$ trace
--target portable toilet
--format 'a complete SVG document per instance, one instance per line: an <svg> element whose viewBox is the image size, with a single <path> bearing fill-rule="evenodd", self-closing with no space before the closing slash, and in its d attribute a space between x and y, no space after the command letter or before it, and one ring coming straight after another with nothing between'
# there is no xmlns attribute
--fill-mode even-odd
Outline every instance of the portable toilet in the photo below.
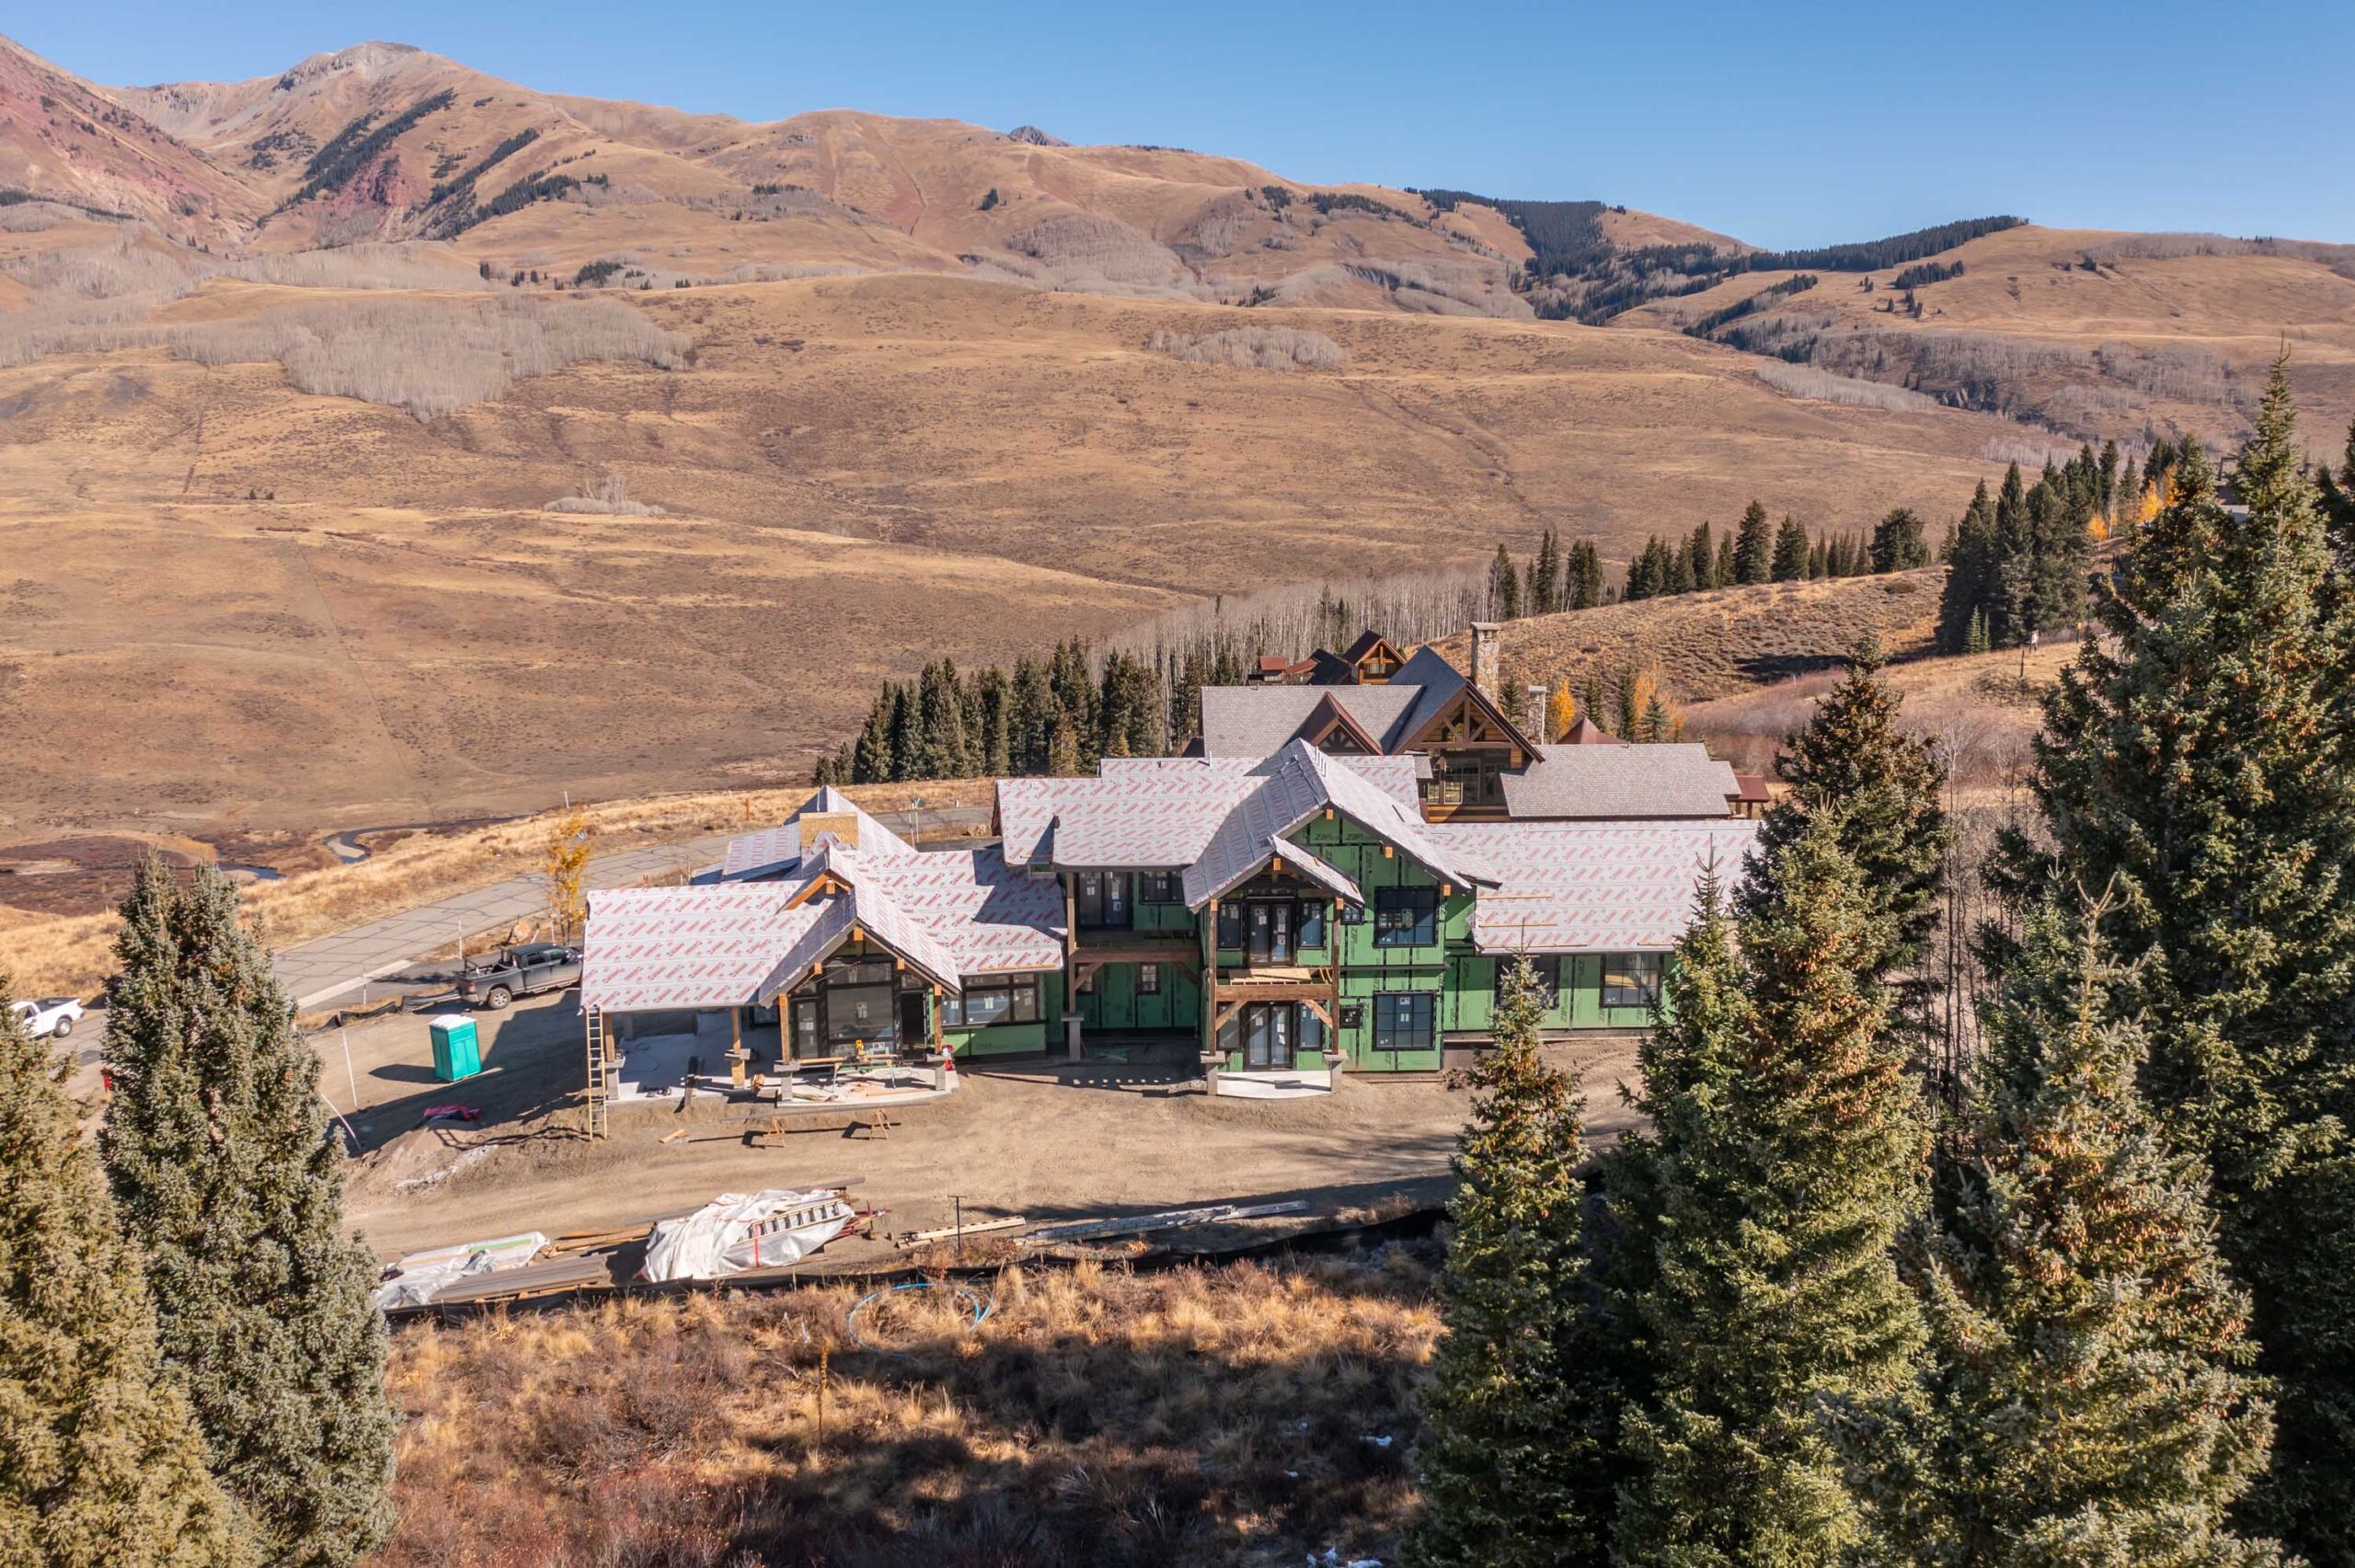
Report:
<svg viewBox="0 0 2355 1568"><path fill-rule="evenodd" d="M476 1019L465 1013L448 1013L432 1018L430 1024L436 1080L452 1083L474 1076L482 1070Z"/></svg>

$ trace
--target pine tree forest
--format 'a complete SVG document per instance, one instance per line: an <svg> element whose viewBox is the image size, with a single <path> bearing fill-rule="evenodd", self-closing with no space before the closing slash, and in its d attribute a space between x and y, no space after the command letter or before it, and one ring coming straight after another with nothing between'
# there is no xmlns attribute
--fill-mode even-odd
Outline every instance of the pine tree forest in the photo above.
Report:
<svg viewBox="0 0 2355 1568"><path fill-rule="evenodd" d="M2355 1562L2355 589L2347 552L2355 459L2308 462L2280 365L2230 470L2189 441L2122 464L2113 450L1981 490L1956 532L1949 563L1986 589L1949 600L1949 629L1997 647L2082 618L2094 629L2044 703L2025 801L1996 835L1960 833L1938 745L1913 734L1869 644L1783 748L1780 794L1743 864L1712 868L1676 952L1633 1092L1646 1125L1589 1165L1600 1195L1573 1208L1561 1169L1585 1154L1565 1083L1521 1063L1459 1149L1444 1330L1428 1386L1413 1561L1652 1563L2247 1564ZM1814 551L1757 510L1732 536L1736 569ZM1584 1481L1538 1480L1530 1423L1551 1422ZM1867 546L1880 559L1918 559L1922 530L1899 517ZM2089 547L2117 529L2108 571L2088 575Z"/></svg>

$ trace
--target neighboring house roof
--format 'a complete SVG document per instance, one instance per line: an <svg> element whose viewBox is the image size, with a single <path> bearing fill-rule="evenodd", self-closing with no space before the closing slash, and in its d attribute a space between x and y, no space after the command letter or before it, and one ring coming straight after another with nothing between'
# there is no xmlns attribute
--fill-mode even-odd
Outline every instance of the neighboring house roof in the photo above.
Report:
<svg viewBox="0 0 2355 1568"><path fill-rule="evenodd" d="M1580 714L1556 744L1567 746L1624 746L1630 743L1609 734L1589 715Z"/></svg>
<svg viewBox="0 0 2355 1568"><path fill-rule="evenodd" d="M819 922L821 908L791 906L795 888L780 883L715 887L619 888L590 892L580 1000L583 1009L622 1011L731 1006L751 1002L783 955Z"/></svg>
<svg viewBox="0 0 2355 1568"><path fill-rule="evenodd" d="M1473 940L1482 953L1576 953L1661 951L1672 948L1691 921L1702 879L1712 866L1727 889L1740 880L1759 824L1743 818L1712 822L1524 822L1432 825L1432 833L1497 867L1502 883L1480 893L1473 916Z"/></svg>
<svg viewBox="0 0 2355 1568"><path fill-rule="evenodd" d="M1710 756L1706 747L1689 742L1615 747L1564 744L1543 748L1539 759L1520 773L1507 773L1501 778L1509 814L1513 819L1706 818L1728 816L1740 787L1729 764Z"/></svg>
<svg viewBox="0 0 2355 1568"><path fill-rule="evenodd" d="M1745 805L1765 805L1771 802L1770 785L1766 778L1762 775L1737 773L1735 776L1740 787L1739 798Z"/></svg>
<svg viewBox="0 0 2355 1568"><path fill-rule="evenodd" d="M857 820L858 849L870 855L920 853L833 786L821 786L780 825L730 839L721 867L722 881L736 881L790 873L802 858L801 825L804 816L849 813Z"/></svg>
<svg viewBox="0 0 2355 1568"><path fill-rule="evenodd" d="M1378 739L1382 750L1393 750L1405 717L1423 693L1414 685L1402 685L1396 676L1389 683L1372 685L1258 685L1201 688L1203 751L1210 757L1266 758L1282 750L1302 729L1321 703L1332 698L1366 734Z"/></svg>

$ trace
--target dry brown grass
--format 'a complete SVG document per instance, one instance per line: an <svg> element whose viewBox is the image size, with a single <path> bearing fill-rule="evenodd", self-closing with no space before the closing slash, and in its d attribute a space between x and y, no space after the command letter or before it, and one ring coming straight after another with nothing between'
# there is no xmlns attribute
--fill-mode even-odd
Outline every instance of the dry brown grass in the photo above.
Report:
<svg viewBox="0 0 2355 1568"><path fill-rule="evenodd" d="M259 921L273 947L287 946L508 877L539 873L549 828L564 812L553 811L458 832L403 834L357 864L304 872L248 887L240 900L245 912ZM582 807L599 853L709 832L747 830L778 821L807 797L808 785L624 799ZM116 917L110 912L64 917L29 913L0 904L0 948L23 986L45 993L93 994L111 971ZM930 808L988 804L988 784L968 780L917 784L854 786L847 792L870 810L899 811L919 794Z"/></svg>
<svg viewBox="0 0 2355 1568"><path fill-rule="evenodd" d="M2016 784L2031 760L2029 743L2041 723L2040 699L2060 670L2078 652L2074 642L2052 642L2023 654L2017 649L1956 658L1917 658L1895 663L1887 675L1905 701L1901 721L1909 731L1936 738L1958 786L1975 793ZM1808 723L1819 699L1841 679L1839 670L1827 668L1693 705L1684 710L1687 738L1706 741L1717 754L1749 771L1769 769L1781 738Z"/></svg>
<svg viewBox="0 0 2355 1568"><path fill-rule="evenodd" d="M1518 620L1503 624L1502 680L1507 692L1567 678L1576 692L1591 671L1613 678L1632 668L1655 670L1671 702L1683 706L1750 691L1811 671L1833 669L1867 630L1878 636L1890 658L1906 658L1928 652L1945 568L1936 567L1883 576L1728 589ZM1440 645L1461 668L1468 664L1468 635L1457 635Z"/></svg>
<svg viewBox="0 0 2355 1568"><path fill-rule="evenodd" d="M637 1301L439 1327L420 1323L396 1334L390 1391L405 1416L396 1475L402 1523L382 1563L622 1563L1125 1564L1291 1562L1328 1551L1388 1558L1416 1499L1407 1461L1412 1397L1439 1329L1428 1253L1394 1245L1366 1259L1250 1264L1141 1276L1090 1266L1001 1274L988 1322L970 1335L935 1292L893 1306L872 1336L903 1355L860 1350L844 1323L857 1290L823 1288L778 1296ZM821 1346L829 1346L823 1439L818 1423Z"/></svg>
<svg viewBox="0 0 2355 1568"><path fill-rule="evenodd" d="M10 439L0 450L0 597L27 606L0 613L0 734L14 761L0 804L17 831L97 828L161 810L190 830L308 829L537 809L564 790L597 798L798 776L855 730L877 684L939 658L1006 664L1073 633L1099 639L1180 604L1308 578L1380 577L1482 566L1500 537L1525 554L1543 525L1593 534L1616 557L1651 531L1735 516L1753 490L1820 527L1855 527L1898 503L1936 518L1994 468L1976 454L2005 426L1975 416L1851 408L1775 395L1730 351L1669 335L1333 311L1286 313L1284 324L1342 345L1344 371L1274 376L1183 362L1143 347L1155 330L1199 335L1269 322L1267 313L1053 294L899 274L636 295L649 318L695 340L692 369L578 363L442 419L289 390L275 364L199 366L147 351L52 358L0 373ZM584 473L613 471L673 515L646 520L543 512ZM273 289L216 281L171 307L174 321L241 318Z"/></svg>

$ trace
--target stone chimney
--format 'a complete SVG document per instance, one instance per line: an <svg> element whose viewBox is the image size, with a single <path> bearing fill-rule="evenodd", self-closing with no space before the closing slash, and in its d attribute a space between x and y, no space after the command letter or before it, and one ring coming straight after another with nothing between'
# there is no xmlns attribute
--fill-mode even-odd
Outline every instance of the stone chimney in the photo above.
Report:
<svg viewBox="0 0 2355 1568"><path fill-rule="evenodd" d="M1474 685L1491 704L1500 704L1500 654L1499 624L1490 622L1474 622L1472 625L1471 679Z"/></svg>
<svg viewBox="0 0 2355 1568"><path fill-rule="evenodd" d="M1549 691L1543 681L1531 681L1523 686L1523 704L1519 722L1522 729L1541 743L1549 743L1556 738L1550 733Z"/></svg>

